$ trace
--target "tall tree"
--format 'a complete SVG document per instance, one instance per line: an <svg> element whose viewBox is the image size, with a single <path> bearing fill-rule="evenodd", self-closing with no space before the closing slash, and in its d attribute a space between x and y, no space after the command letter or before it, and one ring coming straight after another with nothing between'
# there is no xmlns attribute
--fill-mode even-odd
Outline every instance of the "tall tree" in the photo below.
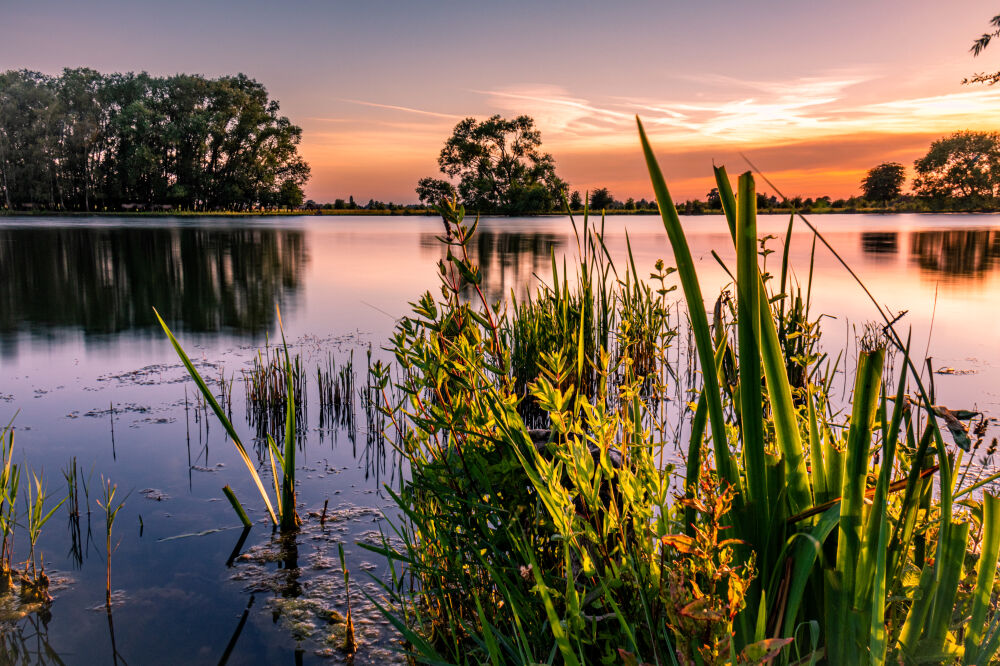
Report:
<svg viewBox="0 0 1000 666"><path fill-rule="evenodd" d="M8 208L26 204L54 203L55 167L54 153L55 139L52 109L55 103L52 80L41 73L22 70L0 73L0 187L3 195L2 202Z"/></svg>
<svg viewBox="0 0 1000 666"><path fill-rule="evenodd" d="M897 198L900 194L906 177L905 168L902 164L895 162L886 162L869 170L862 182L862 188L866 199L873 201L888 202Z"/></svg>
<svg viewBox="0 0 1000 666"><path fill-rule="evenodd" d="M925 156L915 161L916 176L913 183L915 194L938 201L959 199L970 205L978 205L1000 193L1000 134L993 132L960 131L934 142Z"/></svg>
<svg viewBox="0 0 1000 666"><path fill-rule="evenodd" d="M541 152L541 134L535 127L533 119L524 115L509 120L496 115L480 122L468 117L456 125L439 156L438 162L441 172L450 178L458 178L457 192L466 207L485 212L500 212L509 214L550 211L557 206L566 185L556 174L554 160L550 154ZM423 179L422 183L428 184L435 179Z"/></svg>

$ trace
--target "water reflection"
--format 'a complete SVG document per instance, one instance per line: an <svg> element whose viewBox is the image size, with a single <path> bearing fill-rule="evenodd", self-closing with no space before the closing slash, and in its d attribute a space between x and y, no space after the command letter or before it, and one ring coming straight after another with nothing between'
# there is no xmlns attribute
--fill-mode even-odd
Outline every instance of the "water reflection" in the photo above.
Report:
<svg viewBox="0 0 1000 666"><path fill-rule="evenodd" d="M981 277L998 266L1000 257L1000 232L993 230L952 230L948 231L918 232L911 234L910 245L911 259L925 272L941 273L945 276L962 277Z"/></svg>
<svg viewBox="0 0 1000 666"><path fill-rule="evenodd" d="M865 253L877 255L892 254L898 253L899 249L897 232L863 232L861 236L862 248Z"/></svg>
<svg viewBox="0 0 1000 666"><path fill-rule="evenodd" d="M948 278L981 278L1000 266L1000 231L978 229L914 231L909 233L909 259L924 273L929 273ZM900 232L862 232L861 237L861 246L864 253L875 258L898 254L900 250Z"/></svg>
<svg viewBox="0 0 1000 666"><path fill-rule="evenodd" d="M519 298L524 295L524 289L532 283L534 274L543 274L550 265L553 251L557 257L565 253L565 236L545 231L530 232L495 230L480 226L469 245L470 258L473 263L479 266L482 274L482 290L489 301L493 302L509 296L512 288ZM420 240L422 248L437 250L442 260L446 259L448 249L435 234L422 234ZM472 296L471 286L466 285L463 296L467 298Z"/></svg>
<svg viewBox="0 0 1000 666"><path fill-rule="evenodd" d="M258 332L273 325L276 302L290 310L302 281L306 259L304 235L300 230L247 228L44 228L0 229L0 337L10 337L19 330L55 332L60 329L80 329L86 334L106 334L155 328L154 305L166 318L189 331L202 332L228 330L238 333Z"/></svg>

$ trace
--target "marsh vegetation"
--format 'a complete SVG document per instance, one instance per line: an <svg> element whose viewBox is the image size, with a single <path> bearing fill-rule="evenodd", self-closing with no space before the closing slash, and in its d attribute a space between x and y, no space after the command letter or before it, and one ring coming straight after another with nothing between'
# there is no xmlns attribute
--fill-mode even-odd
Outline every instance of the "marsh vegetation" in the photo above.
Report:
<svg viewBox="0 0 1000 666"><path fill-rule="evenodd" d="M968 456L981 445L987 422L975 411L937 405L932 382L895 314L872 302L878 320L858 331L850 393L838 399L831 385L849 357L822 351L823 332L810 307L811 271L802 282L792 278L786 243L778 274L760 268L768 253L757 234L754 177L744 173L734 191L723 167L715 172L737 262L724 268L732 280L709 313L682 226L649 144L641 137L681 289L697 372L684 373L668 356L677 332L664 301L672 271L657 263L651 285L632 260L620 268L609 259L600 225L585 215L577 232L574 270L552 266L552 281L521 304L490 301L480 288L483 278L468 249L477 227L454 202L441 204L449 249L440 265L440 298L426 292L398 325L391 345L402 376L379 387L397 396L386 415L408 425L396 446L411 474L392 495L405 517L395 525L402 546L374 548L397 565L385 586L396 610L388 609L415 659L432 663L763 663L988 663L1000 644L995 582L1000 530L999 506L987 479L968 474ZM659 418L671 382L682 384L684 426L671 432ZM684 468L663 463L662 452L670 444L684 445ZM827 241L802 217L798 224L822 248Z"/></svg>

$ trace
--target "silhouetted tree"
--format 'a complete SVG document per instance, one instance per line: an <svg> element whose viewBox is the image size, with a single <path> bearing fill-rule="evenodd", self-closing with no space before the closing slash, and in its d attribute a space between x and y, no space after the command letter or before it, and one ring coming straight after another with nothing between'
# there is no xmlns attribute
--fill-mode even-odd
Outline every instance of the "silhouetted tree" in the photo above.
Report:
<svg viewBox="0 0 1000 666"><path fill-rule="evenodd" d="M456 194L455 189L451 183L445 180L430 177L426 177L419 180L416 190L419 201L429 206L433 206L439 204L442 200L453 198Z"/></svg>
<svg viewBox="0 0 1000 666"><path fill-rule="evenodd" d="M548 212L561 203L561 195L566 185L556 174L552 155L541 152L541 133L535 128L533 119L524 115L509 120L496 115L481 122L469 117L456 125L440 154L438 161L441 172L450 178L458 178L457 190L461 200L467 207L477 211L513 214L529 212ZM424 178L421 183L434 180Z"/></svg>
<svg viewBox="0 0 1000 666"><path fill-rule="evenodd" d="M997 195L1000 190L1000 134L993 132L960 131L934 142L925 156L915 161L916 176L913 183L914 192L919 196L935 200L939 203L949 199L960 199L970 205L977 205Z"/></svg>
<svg viewBox="0 0 1000 666"><path fill-rule="evenodd" d="M612 208L614 203L614 198L607 188L597 188L590 193L589 198L589 208L594 211L599 211Z"/></svg>
<svg viewBox="0 0 1000 666"><path fill-rule="evenodd" d="M901 193L905 178L905 168L902 164L895 162L886 162L869 170L866 176L862 181L862 187L865 198L871 201L880 201L886 203L897 198Z"/></svg>
<svg viewBox="0 0 1000 666"><path fill-rule="evenodd" d="M721 209L722 206L720 193L717 188L712 188L706 196L706 205L711 209Z"/></svg>

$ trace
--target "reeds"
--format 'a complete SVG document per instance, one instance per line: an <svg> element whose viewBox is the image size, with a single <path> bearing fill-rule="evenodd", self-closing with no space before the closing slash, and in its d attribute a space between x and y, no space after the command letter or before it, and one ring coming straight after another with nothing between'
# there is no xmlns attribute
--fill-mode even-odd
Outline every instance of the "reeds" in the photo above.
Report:
<svg viewBox="0 0 1000 666"><path fill-rule="evenodd" d="M320 428L339 426L354 430L354 401L356 378L353 362L353 349L346 362L338 368L333 353L328 353L325 364L317 366L317 383L320 406Z"/></svg>
<svg viewBox="0 0 1000 666"><path fill-rule="evenodd" d="M189 358L158 312L153 309L161 326L205 401L211 408L233 442L264 503L273 526L280 526L282 530L293 530L300 524L296 508L295 479L295 458L298 408L296 396L304 394L304 377L299 359L293 364L285 339L279 309L277 316L282 338L282 351L273 357L266 351L267 367L271 367L275 359L280 359L281 373L284 379L284 395L280 401L285 410L283 419L284 431L283 439L284 451L279 448L270 432L265 433L275 495L273 502L234 426ZM226 494L242 524L247 525L249 520L231 488ZM296 377L302 381L296 385ZM259 355L258 360L266 357Z"/></svg>
<svg viewBox="0 0 1000 666"><path fill-rule="evenodd" d="M734 192L723 167L715 172L736 255L731 299L720 298L710 320L687 238L641 124L640 136L683 295L700 378L691 423L676 434L674 444L688 451L681 496L672 496L672 470L657 461L663 432L655 404L670 379L682 376L664 352L672 337L662 295L642 288L634 262L622 277L608 258L600 229L579 228L576 284L553 263L553 284L513 308L485 301L466 247L475 230L456 204L442 204L449 258L441 263L442 299L425 294L399 324L392 342L403 394L387 411L401 435L396 445L410 469L393 496L405 517L396 534L404 546L376 548L405 570L385 586L400 610L392 618L418 660L436 663L792 663L878 664L932 660L989 663L1000 644L1000 614L993 609L1000 538L997 499L972 494L986 478L964 486L936 419L947 417L920 379L909 349L890 320L868 328L859 345L853 394L839 405L829 389L836 362L818 352L822 334L809 313L811 270L805 296L790 287L787 247L777 283L760 269L754 177L743 173ZM885 368L889 349L903 360L897 373ZM811 226L816 244L830 247Z"/></svg>
<svg viewBox="0 0 1000 666"><path fill-rule="evenodd" d="M28 471L29 479L23 489L23 508L19 508L18 494L21 489L22 467L14 463L14 426L10 423L0 430L0 539L0 596L15 593L23 603L45 603L53 601L48 592L49 580L44 569L44 560L36 557L36 549L43 528L55 512L68 498L64 497L53 505L42 475ZM22 525L27 532L28 553L20 571L13 566L16 529Z"/></svg>
<svg viewBox="0 0 1000 666"><path fill-rule="evenodd" d="M306 384L307 380L304 367L298 354L288 359L287 349L273 349L267 343L253 358L249 369L243 371L243 378L246 391L246 411L252 426L256 428L257 438L263 440L269 433L281 442L289 403L293 405L295 416L299 423L304 423L303 413L305 408ZM223 377L222 382L224 397L226 384ZM285 375L291 373L290 386ZM293 430L297 435L299 430Z"/></svg>
<svg viewBox="0 0 1000 666"><path fill-rule="evenodd" d="M117 484L113 484L110 478L101 478L101 497L94 499L105 515L106 565L106 605L107 611L110 617L112 602L111 585L112 555L117 546L112 547L112 536L114 523L127 498L117 499L118 491Z"/></svg>

